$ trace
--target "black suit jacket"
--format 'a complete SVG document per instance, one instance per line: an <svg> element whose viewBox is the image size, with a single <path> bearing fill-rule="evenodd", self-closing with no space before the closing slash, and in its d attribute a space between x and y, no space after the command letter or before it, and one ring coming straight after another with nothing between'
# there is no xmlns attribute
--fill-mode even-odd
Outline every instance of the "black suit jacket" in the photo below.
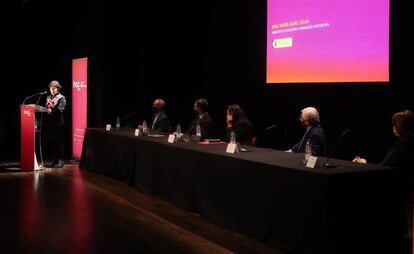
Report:
<svg viewBox="0 0 414 254"><path fill-rule="evenodd" d="M317 156L325 156L326 152L326 139L324 131L320 125L319 124L317 125L312 127L306 132L304 136L298 143L294 145L291 149L294 152L301 153L305 152L306 141L309 139L312 147L312 155Z"/></svg>
<svg viewBox="0 0 414 254"><path fill-rule="evenodd" d="M252 131L252 126L249 120L245 119L238 119L240 120L235 123L234 123L232 127L228 127L226 128L227 132L227 140L229 143L230 139L230 135L232 130L235 134L236 136L236 142L238 142L243 145L251 145L252 143L252 135L253 129Z"/></svg>
<svg viewBox="0 0 414 254"><path fill-rule="evenodd" d="M59 93L53 98L54 106L51 113L48 113L47 117L47 121L49 125L54 126L64 126L65 124L64 113L66 105L66 97ZM50 94L47 98L49 99L51 98Z"/></svg>
<svg viewBox="0 0 414 254"><path fill-rule="evenodd" d="M59 143L59 144L63 143L63 129L65 125L64 113L66 105L66 97L61 94L57 94L52 101L54 106L44 119L44 126L43 131L45 131L45 141L52 143ZM48 100L50 97L48 95Z"/></svg>
<svg viewBox="0 0 414 254"><path fill-rule="evenodd" d="M153 127L153 122L155 119L155 114L152 118L151 122L149 126L152 130L163 133L167 133L169 130L170 125L168 116L166 115L164 111L161 111Z"/></svg>
<svg viewBox="0 0 414 254"><path fill-rule="evenodd" d="M396 167L401 168L408 168L409 165L413 166L414 148L414 138L409 136L405 136L401 137L398 137L398 138L393 145L390 150L389 150L382 163L384 165Z"/></svg>
<svg viewBox="0 0 414 254"><path fill-rule="evenodd" d="M200 125L201 133L202 138L212 138L214 134L213 131L214 125L213 121L211 117L208 113L205 113L201 118L197 116L192 122L186 132L191 135L197 134L196 133L196 127L198 123Z"/></svg>
<svg viewBox="0 0 414 254"><path fill-rule="evenodd" d="M410 136L402 136L397 139L385 157L382 163L383 165L395 167L401 169L403 174L402 185L405 199L409 201L412 196L414 191L414 137Z"/></svg>

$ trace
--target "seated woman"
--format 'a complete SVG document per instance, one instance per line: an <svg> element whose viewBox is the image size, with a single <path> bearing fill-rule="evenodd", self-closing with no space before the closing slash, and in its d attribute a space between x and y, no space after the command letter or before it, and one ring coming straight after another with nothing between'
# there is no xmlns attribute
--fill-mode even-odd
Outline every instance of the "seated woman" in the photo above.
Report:
<svg viewBox="0 0 414 254"><path fill-rule="evenodd" d="M227 115L226 119L227 125L227 140L230 141L231 132L233 131L236 137L236 141L243 145L251 145L252 141L252 136L253 130L252 125L250 121L247 117L245 113L238 104L232 104L227 107Z"/></svg>
<svg viewBox="0 0 414 254"><path fill-rule="evenodd" d="M414 148L414 112L407 110L406 110L395 113L392 118L393 132L397 138L393 145L383 160L381 164L398 168L403 171L403 176L401 186L403 189L403 197L406 204L407 220L407 236L412 237L412 207L414 188ZM353 162L366 164L367 160L360 157L354 157Z"/></svg>
<svg viewBox="0 0 414 254"><path fill-rule="evenodd" d="M413 166L414 150L414 112L406 110L399 112L395 113L392 118L393 131L397 139L383 160L381 164L388 166L391 166L406 170L411 176L414 170ZM354 162L367 164L367 160L363 158L359 157L355 157L353 161Z"/></svg>

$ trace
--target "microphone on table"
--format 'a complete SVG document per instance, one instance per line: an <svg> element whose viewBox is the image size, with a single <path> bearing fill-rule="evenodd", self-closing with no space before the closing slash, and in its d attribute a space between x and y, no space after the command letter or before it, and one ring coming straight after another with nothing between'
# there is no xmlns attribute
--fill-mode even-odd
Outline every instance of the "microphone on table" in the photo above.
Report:
<svg viewBox="0 0 414 254"><path fill-rule="evenodd" d="M127 114L123 117L122 117L120 121L122 122L124 120L131 116L136 114L136 112L131 112Z"/></svg>
<svg viewBox="0 0 414 254"><path fill-rule="evenodd" d="M136 112L131 112L125 115L121 118L119 120L119 126L120 126L122 122L131 116L136 114ZM131 127L127 125L128 130L129 128Z"/></svg>
<svg viewBox="0 0 414 254"><path fill-rule="evenodd" d="M261 131L254 137L253 136L252 143L254 145L256 145L257 139L259 137L263 134L277 127L276 126L274 123L273 125L271 125L267 127Z"/></svg>
<svg viewBox="0 0 414 254"><path fill-rule="evenodd" d="M323 164L323 168L335 168L336 166L329 164L329 160L332 156L334 151L336 150L340 143L342 139L347 133L351 132L351 130L349 129L345 129L347 130L344 130L338 139L333 148L330 152L326 159L325 163Z"/></svg>
<svg viewBox="0 0 414 254"><path fill-rule="evenodd" d="M272 125L267 127L260 132L256 135L256 138L263 134L264 133L272 129L276 128L276 125L274 124Z"/></svg>

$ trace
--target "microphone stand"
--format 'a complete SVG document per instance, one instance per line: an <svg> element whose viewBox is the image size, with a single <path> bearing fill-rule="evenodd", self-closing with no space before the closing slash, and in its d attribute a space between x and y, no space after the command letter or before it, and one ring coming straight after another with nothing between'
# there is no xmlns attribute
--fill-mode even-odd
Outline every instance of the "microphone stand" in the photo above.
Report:
<svg viewBox="0 0 414 254"><path fill-rule="evenodd" d="M38 130L39 136L39 153L42 167L43 166L44 166L43 156L42 149L42 127L43 117L43 113L40 114L40 119L37 126L39 131ZM43 95L47 93L43 92L41 92L39 97L36 103L36 105L38 105L40 100L42 96Z"/></svg>
<svg viewBox="0 0 414 254"><path fill-rule="evenodd" d="M132 112L130 113L129 113L120 120L121 122L129 117L129 116L137 114L135 113L137 112Z"/></svg>
<svg viewBox="0 0 414 254"><path fill-rule="evenodd" d="M337 166L330 164L329 165L329 160L333 154L333 153L336 149L341 141L343 137L346 133L350 132L350 129L346 129L341 135L338 139L330 153L326 159L325 163L323 164L323 168L336 168Z"/></svg>
<svg viewBox="0 0 414 254"><path fill-rule="evenodd" d="M257 138L261 136L263 134L272 129L276 128L276 125L274 124L272 125L267 127L260 132L255 136L255 142L257 142Z"/></svg>
<svg viewBox="0 0 414 254"><path fill-rule="evenodd" d="M47 92L40 92L29 96L25 98L22 104L23 105L27 105L25 103L28 99L38 95L42 95L46 93Z"/></svg>
<svg viewBox="0 0 414 254"><path fill-rule="evenodd" d="M129 117L136 114L136 112L131 112L125 115L125 116L120 119L120 123L122 123L122 121L123 121ZM129 130L129 127L128 128Z"/></svg>
<svg viewBox="0 0 414 254"><path fill-rule="evenodd" d="M256 135L256 138L263 134L264 133L274 128L276 128L276 125L272 125L266 128Z"/></svg>

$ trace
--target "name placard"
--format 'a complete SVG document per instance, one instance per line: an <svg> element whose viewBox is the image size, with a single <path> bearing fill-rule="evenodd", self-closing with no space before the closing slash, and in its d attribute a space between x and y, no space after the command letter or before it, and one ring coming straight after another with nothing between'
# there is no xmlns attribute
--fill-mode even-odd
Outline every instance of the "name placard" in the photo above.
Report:
<svg viewBox="0 0 414 254"><path fill-rule="evenodd" d="M136 136L140 136L140 130L139 129L135 129L135 131L134 135Z"/></svg>
<svg viewBox="0 0 414 254"><path fill-rule="evenodd" d="M106 127L106 131L110 131L111 129L111 124L107 124Z"/></svg>
<svg viewBox="0 0 414 254"><path fill-rule="evenodd" d="M316 168L315 167L317 161L317 157L313 156L310 156L308 159L307 164L306 162L306 167L312 168Z"/></svg>
<svg viewBox="0 0 414 254"><path fill-rule="evenodd" d="M198 142L202 141L202 137L197 135L191 135L191 140L197 142Z"/></svg>
<svg viewBox="0 0 414 254"><path fill-rule="evenodd" d="M168 143L174 143L176 140L176 135L172 134L170 134L168 138Z"/></svg>
<svg viewBox="0 0 414 254"><path fill-rule="evenodd" d="M234 144L230 143L227 145L226 152L227 153L231 153L233 154L238 152L238 148L237 144Z"/></svg>

